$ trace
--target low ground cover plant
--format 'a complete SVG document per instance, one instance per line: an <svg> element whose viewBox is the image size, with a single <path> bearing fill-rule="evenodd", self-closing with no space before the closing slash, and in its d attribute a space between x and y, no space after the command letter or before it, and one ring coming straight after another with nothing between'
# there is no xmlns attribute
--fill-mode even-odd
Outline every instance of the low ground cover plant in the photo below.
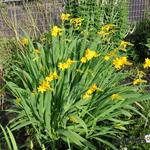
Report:
<svg viewBox="0 0 150 150"><path fill-rule="evenodd" d="M15 98L13 101L14 107L11 111L16 113L17 116L9 122L7 130L10 134L9 129L13 132L18 131L24 127L30 140L30 149L36 149L40 148L45 149L62 149L62 145L67 148L72 149L94 149L108 147L112 149L117 149L114 141L117 137L133 120L131 119L135 112L141 115L146 121L146 117L139 112L133 104L145 100L149 100L149 94L143 93L137 85L145 84L146 82L141 76L137 76L131 83L121 84L127 77L131 75L130 72L126 72L124 68L132 66L132 62L129 61L126 55L126 49L132 45L132 44L121 39L116 38L118 33L116 29L118 29L117 25L111 23L102 25L98 31L92 32L92 38L89 38L90 33L90 29L88 25L82 27L82 23L84 22L84 18L80 17L75 18L71 16L71 14L65 13L61 14L62 26L52 26L51 31L43 35L38 39L33 41L26 33L26 36L21 38L19 42L22 49L17 54L18 59L21 64L14 64L13 67L14 74L18 77L18 81L6 81L8 88ZM149 59L147 58L143 66L145 69L150 67ZM68 23L69 27L65 28Z"/></svg>

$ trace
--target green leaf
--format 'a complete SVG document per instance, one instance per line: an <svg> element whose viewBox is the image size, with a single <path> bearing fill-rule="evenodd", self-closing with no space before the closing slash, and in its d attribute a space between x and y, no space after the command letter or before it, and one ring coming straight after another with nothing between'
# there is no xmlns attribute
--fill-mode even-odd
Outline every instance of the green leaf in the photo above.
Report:
<svg viewBox="0 0 150 150"><path fill-rule="evenodd" d="M100 138L95 137L94 139L96 139L96 140L101 142L107 145L113 149L113 150L117 150L117 149L114 145L107 141Z"/></svg>
<svg viewBox="0 0 150 150"><path fill-rule="evenodd" d="M60 134L63 134L61 135L65 136L65 138L69 139L70 143L73 143L77 145L81 148L87 147L87 146L93 150L96 150L96 148L88 141L84 138L82 137L78 134L72 131L68 130L58 130Z"/></svg>
<svg viewBox="0 0 150 150"><path fill-rule="evenodd" d="M18 148L14 137L11 131L8 127L6 127L6 131L0 124L0 126L3 132L7 145L9 149L10 150L18 150Z"/></svg>
<svg viewBox="0 0 150 150"><path fill-rule="evenodd" d="M9 149L9 150L13 150L11 144L11 143L7 134L7 133L1 125L0 126L1 128L5 138L7 145Z"/></svg>
<svg viewBox="0 0 150 150"><path fill-rule="evenodd" d="M18 148L16 142L12 133L8 127L6 128L7 130L9 135L13 148L13 150L18 150Z"/></svg>

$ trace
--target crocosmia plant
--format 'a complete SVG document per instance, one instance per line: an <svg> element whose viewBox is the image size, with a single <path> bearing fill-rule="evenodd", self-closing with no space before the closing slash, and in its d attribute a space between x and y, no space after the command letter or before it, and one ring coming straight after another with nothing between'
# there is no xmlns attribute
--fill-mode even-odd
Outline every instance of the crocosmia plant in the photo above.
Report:
<svg viewBox="0 0 150 150"><path fill-rule="evenodd" d="M18 65L14 66L14 72L19 78L19 83L7 81L8 87L13 94L15 98L14 102L16 106L17 117L10 122L10 129L13 131L28 126L29 128L29 135L35 135L36 142L42 149L56 149L59 147L60 143L65 145L68 149L78 148L79 149L91 149L95 150L100 147L99 143L106 145L114 149L116 149L112 139L116 137L122 130L126 130L126 125L130 123L130 119L133 111L137 112L136 108L131 105L135 102L150 98L149 95L141 94L137 87L135 82L130 84L121 84L131 73L125 73L124 67L132 67L132 62L129 61L126 53L126 49L133 44L123 41L121 38L119 42L112 37L117 35L116 25L111 23L102 25L99 30L94 33L93 38L89 38L87 34L76 34L78 29L82 29L88 33L90 33L88 26L86 28L82 27L83 17L72 18L70 14L65 13L61 15L62 25L58 26L53 26L43 41L37 41L33 43L27 34L21 41L22 49L18 55L19 58L23 65ZM147 59L144 65L145 68L149 67L149 60ZM65 21L71 25L67 28L65 28Z"/></svg>

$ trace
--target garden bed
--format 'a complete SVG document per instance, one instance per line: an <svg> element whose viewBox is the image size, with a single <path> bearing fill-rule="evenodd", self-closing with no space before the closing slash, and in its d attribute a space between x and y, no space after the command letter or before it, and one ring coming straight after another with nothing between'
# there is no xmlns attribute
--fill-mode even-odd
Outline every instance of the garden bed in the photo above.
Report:
<svg viewBox="0 0 150 150"><path fill-rule="evenodd" d="M3 88L6 92L0 119L1 123L0 127L2 131L0 135L1 141L0 148L13 150L34 149L51 150L68 149L72 150L81 149L101 150L106 149L147 149L148 145L145 140L145 135L149 134L150 120L149 110L150 102L149 85L150 83L149 78L150 60L149 55L142 57L142 61L137 63L132 52L135 50L135 43L131 40L125 41L128 30L126 10L124 6L125 2L120 0L117 4L113 1L103 4L92 1L76 3L66 3L66 11L59 16L60 22L57 24L50 24L50 30L32 36L30 33L24 32L23 36L16 36L17 38L7 42L3 46L7 48L10 55L7 64L4 63L4 77L1 82L5 81Z"/></svg>

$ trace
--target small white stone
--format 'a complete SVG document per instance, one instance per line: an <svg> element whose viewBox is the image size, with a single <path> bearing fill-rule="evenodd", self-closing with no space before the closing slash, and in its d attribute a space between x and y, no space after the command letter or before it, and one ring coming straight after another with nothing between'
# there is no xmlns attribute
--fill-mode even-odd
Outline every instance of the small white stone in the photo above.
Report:
<svg viewBox="0 0 150 150"><path fill-rule="evenodd" d="M146 135L145 134L145 139L146 143L150 143L150 134Z"/></svg>

